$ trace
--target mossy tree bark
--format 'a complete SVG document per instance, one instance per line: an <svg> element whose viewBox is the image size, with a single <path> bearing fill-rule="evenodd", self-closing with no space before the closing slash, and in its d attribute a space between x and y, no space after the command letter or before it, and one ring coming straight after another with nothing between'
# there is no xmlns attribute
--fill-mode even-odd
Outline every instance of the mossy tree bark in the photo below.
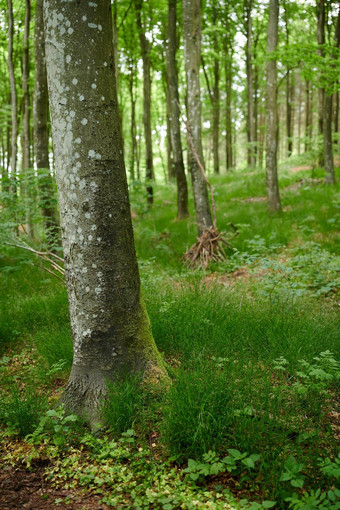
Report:
<svg viewBox="0 0 340 510"><path fill-rule="evenodd" d="M168 84L169 106L169 119L171 142L173 153L176 179L177 183L177 215L179 219L188 216L188 189L184 165L182 147L180 124L179 96L178 87L178 77L176 59L177 42L176 25L177 18L176 13L177 0L169 0L168 9L168 38L167 61L167 74Z"/></svg>
<svg viewBox="0 0 340 510"><path fill-rule="evenodd" d="M68 384L63 399L68 409L83 415L93 428L99 422L101 401L107 390L107 381L115 381L122 369L143 372L145 381L155 382L167 378L160 355L154 342L148 317L141 297L139 276L134 244L120 127L115 79L111 6L110 0L98 2L48 0L44 2L44 11L46 38L46 56L53 138L66 270L66 276L74 350L74 359Z"/></svg>
<svg viewBox="0 0 340 510"><path fill-rule="evenodd" d="M200 87L200 79L199 74L201 54L201 17L200 0L182 0L183 12L183 28L184 50L187 93L188 143L188 153L189 167L191 172L197 225L199 236L206 229L212 226L212 220L206 183L202 172L197 161L197 157L204 166L201 132L201 110Z"/></svg>
<svg viewBox="0 0 340 510"><path fill-rule="evenodd" d="M267 129L266 136L266 185L268 205L269 212L279 212L281 208L278 182L277 165L278 129L277 94L277 80L276 57L272 55L276 51L278 38L278 21L279 9L278 0L270 0L269 7L269 16L267 36L267 53L269 57L266 68L267 86L267 93L266 102L267 112L266 125Z"/></svg>

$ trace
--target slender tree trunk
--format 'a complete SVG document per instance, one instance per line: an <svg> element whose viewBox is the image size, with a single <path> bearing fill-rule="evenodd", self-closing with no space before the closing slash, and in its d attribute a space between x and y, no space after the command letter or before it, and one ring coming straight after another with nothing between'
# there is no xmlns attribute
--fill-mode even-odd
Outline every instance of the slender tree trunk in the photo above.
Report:
<svg viewBox="0 0 340 510"><path fill-rule="evenodd" d="M23 193L25 202L27 229L28 235L33 238L34 236L34 225L33 221L35 194L33 179L34 175L31 171L31 154L30 145L31 141L30 130L30 103L29 80L30 63L29 60L29 38L31 11L31 7L30 0L25 0L25 14L24 29L23 46L22 69L22 89L23 99L22 104L23 118L23 122L21 138L22 154Z"/></svg>
<svg viewBox="0 0 340 510"><path fill-rule="evenodd" d="M175 171L177 183L177 214L178 218L182 218L188 216L188 189L184 166L182 147L180 121L179 99L178 86L178 77L176 61L177 38L176 35L176 10L177 0L169 0L168 7L168 35L167 72L168 77L169 107L170 134L174 160Z"/></svg>
<svg viewBox="0 0 340 510"><path fill-rule="evenodd" d="M332 142L332 101L333 97L332 93L325 92L324 109L324 151L325 173L325 182L328 184L335 184L335 179L334 164ZM340 48L340 9L339 7L334 39L336 49Z"/></svg>
<svg viewBox="0 0 340 510"><path fill-rule="evenodd" d="M305 105L305 152L309 151L311 147L312 135L312 112L313 98L311 85L310 81L306 79L305 84L305 90L306 94Z"/></svg>
<svg viewBox="0 0 340 510"><path fill-rule="evenodd" d="M226 169L229 170L233 168L233 154L232 131L232 57L228 52L226 55L225 71L226 83Z"/></svg>
<svg viewBox="0 0 340 510"><path fill-rule="evenodd" d="M151 182L154 178L153 156L152 143L151 116L151 62L150 53L151 49L150 44L146 36L142 21L142 0L135 0L136 17L137 21L137 26L140 40L141 52L143 64L143 82L144 104L144 112L143 116L146 153L146 176L147 184L146 188L147 192L147 201L150 206L153 204L153 188Z"/></svg>
<svg viewBox="0 0 340 510"><path fill-rule="evenodd" d="M11 138L11 156L10 160L11 174L11 190L12 198L16 201L17 189L17 181L16 177L17 171L17 144L18 130L17 107L17 97L15 77L14 71L13 52L14 25L12 0L8 0L8 66L10 86L11 96L11 111L12 115Z"/></svg>
<svg viewBox="0 0 340 510"><path fill-rule="evenodd" d="M201 109L199 72L201 53L201 23L200 0L183 0L183 27L184 49L187 93L188 140L189 167L191 172L196 215L197 224L199 235L206 229L212 226L212 221L206 183L201 169L197 161L197 157L204 167L201 133Z"/></svg>
<svg viewBox="0 0 340 510"><path fill-rule="evenodd" d="M318 53L320 57L324 57L324 51L323 46L325 43L325 4L324 0L317 0L317 40L319 48L318 49ZM323 137L324 129L324 120L325 98L325 88L318 88L318 133L320 137ZM319 150L318 157L320 166L324 166L324 152L322 146L318 140Z"/></svg>
<svg viewBox="0 0 340 510"><path fill-rule="evenodd" d="M299 80L299 90L298 103L299 107L298 112L298 155L302 154L301 153L301 143L302 123L302 84L300 78Z"/></svg>
<svg viewBox="0 0 340 510"><path fill-rule="evenodd" d="M172 144L171 137L171 128L170 124L171 112L171 101L169 87L169 80L167 68L163 74L165 97L166 95L166 123L167 135L166 139L167 145L167 174L166 176L167 180L172 181L176 178L176 169L174 161ZM163 59L166 61L167 56Z"/></svg>
<svg viewBox="0 0 340 510"><path fill-rule="evenodd" d="M130 129L131 145L130 168L130 177L133 183L135 179L135 163L137 155L137 150L136 127L136 98L134 92L135 71L135 67L133 61L130 64L129 84L129 88L131 107L131 116Z"/></svg>
<svg viewBox="0 0 340 510"><path fill-rule="evenodd" d="M277 165L278 120L277 103L277 78L276 59L271 55L270 61L269 59L266 66L267 76L267 98L266 102L267 112L266 156L266 181L268 208L270 212L279 212L281 207L278 182ZM276 51L278 38L278 21L279 9L278 0L270 0L269 7L269 16L267 36L267 53L269 56Z"/></svg>
<svg viewBox="0 0 340 510"><path fill-rule="evenodd" d="M220 171L219 164L219 133L220 111L220 91L219 86L220 72L219 67L220 69L218 54L218 40L216 31L217 17L217 13L216 0L215 0L213 4L213 16L212 20L213 24L213 28L215 29L213 37L213 43L215 55L214 56L214 75L213 98L213 159L214 173L218 175Z"/></svg>
<svg viewBox="0 0 340 510"><path fill-rule="evenodd" d="M48 95L45 54L45 43L43 19L43 0L36 0L35 28L34 40L35 52L35 79L33 109L34 138L35 150L35 157L38 175L38 180L40 199L40 205L44 221L47 241L50 246L59 242L60 233L59 232L57 207L52 177L50 172L49 157L49 133L48 126L49 118Z"/></svg>
<svg viewBox="0 0 340 510"><path fill-rule="evenodd" d="M248 155L247 160L249 165L253 167L256 165L255 142L254 104L254 84L252 54L252 45L253 47L252 39L253 35L252 22L252 0L246 0L246 28L247 32L246 55L247 90L247 126L248 148Z"/></svg>
<svg viewBox="0 0 340 510"><path fill-rule="evenodd" d="M336 92L334 95L334 101L335 105L334 110L334 132L337 136L336 141L337 144L340 144L339 127L339 96L340 98L339 92Z"/></svg>
<svg viewBox="0 0 340 510"><path fill-rule="evenodd" d="M145 382L155 383L158 379L166 379L164 368L152 336L150 325L140 292L140 282L134 245L127 184L122 149L122 142L114 74L112 18L110 0L82 3L51 0L44 3L47 69L50 97L51 114L66 269L66 276L74 350L74 358L71 373L63 399L68 409L84 416L93 429L101 421L100 410L101 402L107 391L107 382L116 380L123 370L143 373Z"/></svg>

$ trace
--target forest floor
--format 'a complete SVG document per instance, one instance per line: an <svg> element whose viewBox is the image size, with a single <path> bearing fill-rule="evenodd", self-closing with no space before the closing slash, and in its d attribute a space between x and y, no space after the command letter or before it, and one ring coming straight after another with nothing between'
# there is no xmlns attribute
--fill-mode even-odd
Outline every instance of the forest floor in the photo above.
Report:
<svg viewBox="0 0 340 510"><path fill-rule="evenodd" d="M111 389L103 408L109 427L94 436L88 432L80 419L57 407L73 359L65 285L40 268L33 254L3 245L0 259L0 510L64 508L97 510L110 508L153 509L177 509L340 508L340 492L335 488L340 476L339 438L340 434L340 314L340 186L328 187L323 182L323 171L297 159L280 166L280 181L283 212L275 217L266 213L264 172L249 169L211 178L215 191L218 225L231 244L226 259L210 265L206 271L187 269L182 256L195 241L196 231L192 202L190 218L176 221L174 184L155 184L155 206L151 212L146 208L143 186L137 183L130 188L136 244L144 295L155 339L173 382L168 394L151 397L141 389L138 376L128 376Z"/></svg>

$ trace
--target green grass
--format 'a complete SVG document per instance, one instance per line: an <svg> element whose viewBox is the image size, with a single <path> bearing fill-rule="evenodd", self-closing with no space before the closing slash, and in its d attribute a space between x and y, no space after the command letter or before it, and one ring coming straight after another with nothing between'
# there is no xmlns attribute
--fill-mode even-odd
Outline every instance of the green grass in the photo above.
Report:
<svg viewBox="0 0 340 510"><path fill-rule="evenodd" d="M211 177L215 188L219 228L228 231L228 221L237 226L239 234L232 242L234 250L230 251L227 260L215 265L210 269L214 274L208 286L203 272L188 271L181 261L182 254L195 241L196 229L191 201L191 218L179 221L175 220L175 187L156 184L156 205L151 212L145 209L143 189L136 187L132 193L132 207L137 215L134 225L144 295L156 342L164 358L173 382L169 391L162 399L150 399L140 386L138 377L126 377L111 386L104 412L112 434L117 438L125 430L134 428L141 442L148 445L155 439L164 460L168 455L182 468L190 457L199 460L212 449L221 460L231 448L260 456L255 473L236 472L235 476L240 489L256 499L265 498L277 501L279 508L287 508L285 498L300 490L281 480L284 463L293 455L303 466L304 487L308 489L330 488L334 481L320 472L320 457L334 458L337 451L336 440L331 426L339 391L340 323L338 300L340 252L337 231L340 215L340 187L306 183L299 189L282 189L283 213L274 217L268 216L265 202L248 202L246 198L265 196L264 172L243 172ZM63 285L32 264L33 258L14 249L5 249L0 260L0 347L1 421L10 423L22 436L26 434L25 423L31 422L29 433L37 425L31 414L41 415L39 394L52 392L56 375L65 381L72 362L72 348L66 291ZM292 173L287 164L282 170L280 182L286 188L301 178L311 178L311 171ZM242 279L231 276L225 288L222 278L240 268L251 277ZM316 169L314 177L323 175Z"/></svg>

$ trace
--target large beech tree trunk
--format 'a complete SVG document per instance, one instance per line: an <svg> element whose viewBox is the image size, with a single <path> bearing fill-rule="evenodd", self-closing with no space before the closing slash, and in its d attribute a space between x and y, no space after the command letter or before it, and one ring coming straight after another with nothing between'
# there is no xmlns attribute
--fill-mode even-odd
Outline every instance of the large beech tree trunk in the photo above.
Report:
<svg viewBox="0 0 340 510"><path fill-rule="evenodd" d="M269 7L269 16L267 36L267 53L269 57L266 68L267 86L266 109L267 107L266 125L267 129L266 136L266 185L268 205L269 212L279 212L281 207L278 183L277 164L278 128L277 93L277 73L275 57L269 55L276 51L278 38L278 21L279 9L278 0L270 0Z"/></svg>
<svg viewBox="0 0 340 510"><path fill-rule="evenodd" d="M40 205L45 225L46 237L49 244L52 245L59 240L59 233L58 218L52 178L50 171L49 158L49 136L48 125L49 117L48 94L45 55L45 48L43 16L43 0L36 0L35 28L34 40L35 70L35 80L33 104L34 142L36 163L38 174L38 182L40 198Z"/></svg>
<svg viewBox="0 0 340 510"><path fill-rule="evenodd" d="M178 88L178 77L176 61L177 38L176 37L176 10L177 0L169 0L168 9L168 41L167 64L168 85L169 105L169 118L171 142L172 147L177 185L177 212L178 218L182 218L188 215L188 190L183 158L180 123L179 97Z"/></svg>
<svg viewBox="0 0 340 510"><path fill-rule="evenodd" d="M137 25L140 41L142 61L143 61L143 83L144 105L143 119L144 127L145 146L146 154L146 174L145 174L147 182L147 200L149 205L153 205L153 188L151 182L154 178L153 156L152 141L151 118L151 72L150 43L146 37L142 21L142 0L135 0L135 4Z"/></svg>
<svg viewBox="0 0 340 510"><path fill-rule="evenodd" d="M99 407L107 389L107 382L116 380L122 370L141 371L145 381L155 382L166 377L163 365L152 336L149 320L141 297L139 276L134 244L119 118L112 41L111 1L90 2L50 0L44 4L46 40L46 56L53 136L66 270L66 276L74 350L74 358L70 377L63 399L68 409L84 415L93 428L100 420Z"/></svg>
<svg viewBox="0 0 340 510"><path fill-rule="evenodd" d="M201 235L205 229L212 226L212 221L206 183L201 169L197 161L197 157L204 167L201 133L201 115L200 82L199 73L201 53L201 23L200 0L183 0L183 27L184 49L187 93L188 140L188 152L189 166L191 172L197 224L199 235Z"/></svg>

